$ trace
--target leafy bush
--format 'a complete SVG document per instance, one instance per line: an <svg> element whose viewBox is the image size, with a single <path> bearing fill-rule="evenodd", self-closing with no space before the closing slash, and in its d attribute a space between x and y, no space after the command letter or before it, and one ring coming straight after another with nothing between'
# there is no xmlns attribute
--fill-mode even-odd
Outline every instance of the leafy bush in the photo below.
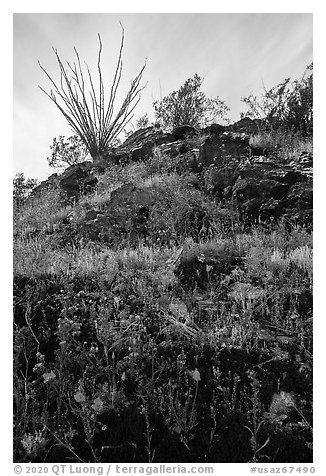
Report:
<svg viewBox="0 0 326 476"><path fill-rule="evenodd" d="M183 125L189 125L195 127L199 127L211 123L217 118L224 119L229 109L222 100L218 97L211 99L206 97L206 95L200 90L203 80L199 75L195 74L193 78L188 78L178 91L174 91L160 101L155 101L153 104L156 118L163 128L168 129Z"/></svg>

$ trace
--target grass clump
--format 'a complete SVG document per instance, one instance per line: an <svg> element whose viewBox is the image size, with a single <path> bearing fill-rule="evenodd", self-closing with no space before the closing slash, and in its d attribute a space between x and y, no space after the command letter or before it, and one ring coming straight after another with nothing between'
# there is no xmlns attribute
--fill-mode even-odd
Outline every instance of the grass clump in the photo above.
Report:
<svg viewBox="0 0 326 476"><path fill-rule="evenodd" d="M273 154L281 158L287 162L298 159L301 155L305 154L312 155L313 151L313 146L312 137L304 137L299 133L290 132L281 129L274 131L262 131L250 136L249 143L253 150L258 149L270 154Z"/></svg>

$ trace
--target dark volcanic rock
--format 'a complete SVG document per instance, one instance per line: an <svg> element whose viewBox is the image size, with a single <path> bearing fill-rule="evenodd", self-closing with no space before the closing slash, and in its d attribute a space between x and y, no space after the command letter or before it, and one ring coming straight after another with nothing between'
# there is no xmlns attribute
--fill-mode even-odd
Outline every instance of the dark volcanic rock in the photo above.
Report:
<svg viewBox="0 0 326 476"><path fill-rule="evenodd" d="M239 160L242 158L247 157L249 152L249 138L230 132L225 132L221 134L208 137L201 146L199 154L199 161L205 168L211 164L220 165L229 163L230 161Z"/></svg>
<svg viewBox="0 0 326 476"><path fill-rule="evenodd" d="M59 186L63 189L66 194L68 198L78 198L81 194L90 192L94 190L98 182L97 178L92 175L92 171L90 167L90 163L85 162L81 164L71 166L67 168L64 172L58 179Z"/></svg>
<svg viewBox="0 0 326 476"><path fill-rule="evenodd" d="M162 134L161 132L155 132L155 130L152 126L147 128L138 130L129 136L123 144L115 149L115 154L119 163L131 160L135 161L147 158L152 152L155 144L154 139L156 136Z"/></svg>
<svg viewBox="0 0 326 476"><path fill-rule="evenodd" d="M183 286L192 288L199 287L205 287L209 281L213 280L219 276L222 273L228 274L232 268L240 262L240 258L235 255L234 249L233 249L227 245L210 244L208 245L197 245L190 249L183 252L180 257L179 262L176 268L175 273L179 281Z"/></svg>
<svg viewBox="0 0 326 476"><path fill-rule="evenodd" d="M177 127L172 130L172 136L174 136L175 140L181 140L186 139L191 136L192 136L196 133L196 129L194 127L187 125L183 125Z"/></svg>
<svg viewBox="0 0 326 476"><path fill-rule="evenodd" d="M148 140L152 140L153 135L155 135L155 128L151 126L146 128L140 129L131 134L123 143L123 144L115 149L118 151L125 148L134 147Z"/></svg>
<svg viewBox="0 0 326 476"><path fill-rule="evenodd" d="M121 145L93 163L87 162L69 167L60 175L53 175L34 190L31 196L39 195L43 190L51 186L58 186L69 199L78 199L81 194L93 191L98 183L94 173L102 172L111 164L123 164L132 161L145 160L153 156L154 148L161 153L162 169L166 172L185 174L191 172L196 178L192 184L218 200L228 201L250 222L257 219L275 219L285 216L310 226L312 218L312 153L304 153L292 160L286 160L277 156L277 151L271 152L269 157L252 155L253 151L249 144L249 136L261 128L261 122L245 118L230 126L214 124L199 131L187 125L176 128L169 134L155 127L140 129L134 133ZM79 235L110 243L119 242L119 236L146 236L146 225L158 193L156 189L139 188L132 184L125 184L112 193L111 198L105 210L88 211L85 223L77 226ZM146 170L150 175L150 167Z"/></svg>
<svg viewBox="0 0 326 476"><path fill-rule="evenodd" d="M74 199L78 199L80 195L94 191L98 182L97 178L93 175L94 169L92 162L86 162L70 166L60 175L56 173L50 176L33 190L31 197L40 197L43 191L53 188L59 188L63 193L63 198Z"/></svg>
<svg viewBox="0 0 326 476"><path fill-rule="evenodd" d="M231 200L241 213L246 216L249 221L253 218L274 219L283 216L291 217L300 223L310 225L312 214L312 155L304 154L291 162L286 162L276 157L246 157L246 140L232 136L223 134L206 140L199 154L199 161L207 164L202 172L206 191L220 199L226 199ZM299 213L300 209L304 213Z"/></svg>
<svg viewBox="0 0 326 476"><path fill-rule="evenodd" d="M158 147L158 151L159 149L161 153L168 155L170 157L174 157L178 155L186 153L190 148L184 141L174 141L176 142L165 143L159 146Z"/></svg>
<svg viewBox="0 0 326 476"><path fill-rule="evenodd" d="M114 151L118 161L122 162L125 161L136 161L148 158L152 155L154 147L160 145L172 142L177 140L173 134L164 133L160 130L158 130L153 127L150 127L138 130L134 133L120 146Z"/></svg>
<svg viewBox="0 0 326 476"><path fill-rule="evenodd" d="M179 140L172 134L166 133L168 134L163 134L160 136L155 137L155 145L157 146L162 145L176 141L177 140Z"/></svg>
<svg viewBox="0 0 326 476"><path fill-rule="evenodd" d="M275 159L257 158L240 165L237 179L232 189L232 198L241 210L250 216L256 218L278 218L284 214L297 220L299 216L298 210L312 211L312 177L307 167L301 170L295 164L287 165ZM305 213L301 218L309 216L309 213Z"/></svg>
<svg viewBox="0 0 326 476"><path fill-rule="evenodd" d="M219 135L224 132L228 130L228 126L224 126L219 124L210 124L212 125L206 127L201 131L205 134L214 135Z"/></svg>
<svg viewBox="0 0 326 476"><path fill-rule="evenodd" d="M96 242L100 242L115 247L121 245L125 239L130 243L138 241L140 237L147 237L147 222L152 208L157 198L157 191L147 188L139 188L128 182L112 192L111 197L104 209L99 210L93 209L88 211L83 221L72 226L67 230L63 239L64 241L77 240L81 239Z"/></svg>
<svg viewBox="0 0 326 476"><path fill-rule="evenodd" d="M256 133L262 128L262 121L258 119L252 119L248 117L244 117L230 126L229 125L230 129L239 132L243 132L247 134Z"/></svg>

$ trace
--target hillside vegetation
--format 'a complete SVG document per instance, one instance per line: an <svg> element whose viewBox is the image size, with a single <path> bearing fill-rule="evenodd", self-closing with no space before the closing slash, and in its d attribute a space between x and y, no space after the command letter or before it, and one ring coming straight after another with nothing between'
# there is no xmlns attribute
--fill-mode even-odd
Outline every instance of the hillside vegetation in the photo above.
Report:
<svg viewBox="0 0 326 476"><path fill-rule="evenodd" d="M293 137L286 147L258 148L259 134L244 133L242 121L232 127L215 126L196 132L182 127L167 135L150 127L136 132L114 154L106 165L89 163L74 165L37 187L27 201L14 210L14 347L15 461L226 462L271 461L312 461L312 247L311 224L311 142Z"/></svg>
<svg viewBox="0 0 326 476"><path fill-rule="evenodd" d="M252 95L243 99L250 111L234 125L216 125L211 118L223 118L228 109L218 97L210 101L200 92L201 78L196 75L178 91L154 105L158 123L150 125L146 116L138 120L142 127L130 134L122 144L117 141L117 130L108 128L103 112L98 112L98 124L89 117L90 125L83 120L86 106L72 92L70 96L85 130L79 137L53 139L51 164L62 168L39 185L18 176L14 199L14 456L15 462L136 462L140 463L312 462L312 75L290 84L289 79L266 93L262 102ZM138 91L142 70L132 84L131 97ZM85 160L85 146L93 161L80 161L79 150ZM104 94L101 88L99 107L104 112ZM128 120L125 111L120 118L121 126ZM71 121L75 132L79 124Z"/></svg>

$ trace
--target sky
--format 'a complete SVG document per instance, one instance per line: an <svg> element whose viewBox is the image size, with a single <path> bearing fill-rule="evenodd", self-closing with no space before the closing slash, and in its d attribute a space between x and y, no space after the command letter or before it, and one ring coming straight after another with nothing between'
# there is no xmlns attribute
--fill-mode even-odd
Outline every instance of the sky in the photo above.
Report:
<svg viewBox="0 0 326 476"><path fill-rule="evenodd" d="M180 88L185 81L196 73L204 78L202 90L209 98L219 96L231 109L229 116L232 122L239 119L240 112L246 109L240 98L252 93L262 94L264 86L268 89L278 84L285 78L301 78L305 68L313 60L313 39L312 14L306 13L124 13L14 13L13 18L14 174L21 172L27 177L42 180L55 171L48 166L47 158L50 154L53 138L60 135L69 136L73 133L62 114L40 89L50 90L50 83L38 65L38 59L54 79L59 79L58 68L52 47L56 48L62 60L74 62L74 45L96 78L98 43L97 33L101 35L103 45L102 66L105 84L111 85L120 43L121 32L119 21L123 24L125 31L125 41L123 53L123 72L116 107L121 104L132 80L146 61L142 84L147 84L141 95L141 100L135 111L133 123L146 112L150 119L154 120L153 102Z"/></svg>

